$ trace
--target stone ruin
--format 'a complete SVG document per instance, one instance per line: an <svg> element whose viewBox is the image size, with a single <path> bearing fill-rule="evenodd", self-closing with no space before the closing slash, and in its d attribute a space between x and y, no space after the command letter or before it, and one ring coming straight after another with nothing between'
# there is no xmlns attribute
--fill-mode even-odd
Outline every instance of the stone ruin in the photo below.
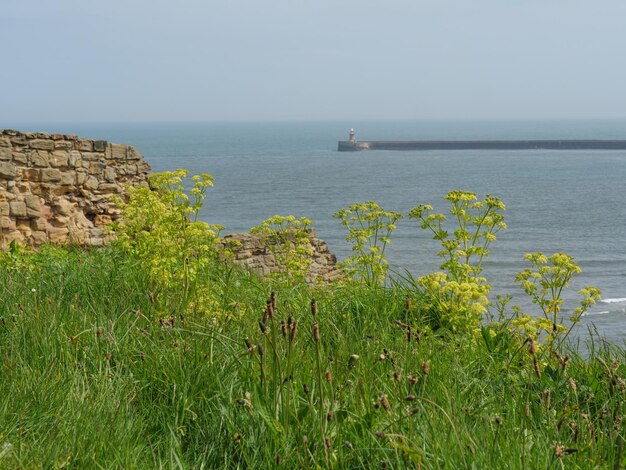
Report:
<svg viewBox="0 0 626 470"><path fill-rule="evenodd" d="M120 215L113 201L113 197L122 195L126 184L146 184L150 167L137 150L131 146L115 144L100 140L83 139L73 135L21 132L10 130L0 131L0 248L5 249L13 240L34 246L48 242L65 244L69 243L87 246L99 246L105 243L108 236L104 228Z"/></svg>
<svg viewBox="0 0 626 470"><path fill-rule="evenodd" d="M234 233L224 237L223 243L227 246L232 246L232 241L237 248L234 251L234 263L238 265L243 266L259 275L265 276L273 272L277 272L281 268L276 263L274 257L270 251L262 242L259 236L248 233ZM311 283L321 280L329 282L339 279L343 276L343 272L337 265L337 259L324 241L315 236L315 232L311 229L309 239L310 247L313 251L312 260L306 280Z"/></svg>
<svg viewBox="0 0 626 470"><path fill-rule="evenodd" d="M72 135L0 130L0 250L5 250L13 240L35 247L45 243L70 244L85 246L102 246L111 238L105 227L121 215L114 202L115 196L124 197L126 185L146 185L150 167L135 147L98 140L85 139ZM247 233L226 235L225 240L237 240L239 248L234 252L234 262L262 275L278 270L271 253L263 246L259 238ZM324 242L311 232L310 242L314 252L308 280L313 281L320 278L329 281L341 276L335 257Z"/></svg>

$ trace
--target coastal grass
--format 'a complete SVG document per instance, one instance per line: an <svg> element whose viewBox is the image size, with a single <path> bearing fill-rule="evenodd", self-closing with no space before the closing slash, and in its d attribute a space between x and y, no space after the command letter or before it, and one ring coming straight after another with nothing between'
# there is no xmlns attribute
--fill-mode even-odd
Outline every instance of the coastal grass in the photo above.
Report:
<svg viewBox="0 0 626 470"><path fill-rule="evenodd" d="M540 357L535 364L527 343L508 341L495 342L423 327L424 295L408 283L397 282L387 288L350 284L313 288L303 285L272 285L230 264L215 260L204 282L213 286L222 316L190 315L159 310L147 273L120 249L111 247L96 250L47 247L0 271L0 468L560 468L624 468L626 351L595 338L584 356L571 349Z"/></svg>

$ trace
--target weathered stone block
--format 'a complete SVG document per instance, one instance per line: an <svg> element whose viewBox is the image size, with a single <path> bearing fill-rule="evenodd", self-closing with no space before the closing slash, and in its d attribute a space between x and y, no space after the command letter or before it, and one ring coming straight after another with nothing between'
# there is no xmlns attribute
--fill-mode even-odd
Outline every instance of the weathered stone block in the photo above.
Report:
<svg viewBox="0 0 626 470"><path fill-rule="evenodd" d="M25 137L23 136L14 136L10 138L11 145L14 147L19 146L25 146L27 145L27 141Z"/></svg>
<svg viewBox="0 0 626 470"><path fill-rule="evenodd" d="M23 152L19 152L14 150L12 153L13 162L23 164L27 164L28 160L28 159L27 155Z"/></svg>
<svg viewBox="0 0 626 470"><path fill-rule="evenodd" d="M105 154L105 159L121 160L125 160L126 158L128 146L123 145L119 144L109 144L106 149Z"/></svg>
<svg viewBox="0 0 626 470"><path fill-rule="evenodd" d="M52 134L51 136L50 134L50 139L54 140L55 141L63 140L64 136L61 134Z"/></svg>
<svg viewBox="0 0 626 470"><path fill-rule="evenodd" d="M17 168L13 163L5 162L0 162L0 178L7 179L14 179L17 175Z"/></svg>
<svg viewBox="0 0 626 470"><path fill-rule="evenodd" d="M48 227L48 233L49 241L52 243L56 243L63 244L69 242L69 229L62 227Z"/></svg>
<svg viewBox="0 0 626 470"><path fill-rule="evenodd" d="M89 175L83 184L84 188L88 190L94 190L98 188L99 184L99 183L98 179L93 176Z"/></svg>
<svg viewBox="0 0 626 470"><path fill-rule="evenodd" d="M78 142L78 150L88 152L92 152L93 150L93 142L89 140L82 140Z"/></svg>
<svg viewBox="0 0 626 470"><path fill-rule="evenodd" d="M48 151L35 150L30 153L30 161L32 166L39 167L48 167L50 164L50 155Z"/></svg>
<svg viewBox="0 0 626 470"><path fill-rule="evenodd" d="M69 162L69 156L68 152L64 151L54 151L50 157L50 166L57 168L62 167L67 167Z"/></svg>
<svg viewBox="0 0 626 470"><path fill-rule="evenodd" d="M104 152L106 149L107 145L107 141L99 140L97 140L93 142L93 150L97 152Z"/></svg>
<svg viewBox="0 0 626 470"><path fill-rule="evenodd" d="M12 152L10 147L0 147L0 161L4 161L11 160L12 158Z"/></svg>
<svg viewBox="0 0 626 470"><path fill-rule="evenodd" d="M55 196L66 196L76 192L76 188L70 185L55 185L52 189L51 194Z"/></svg>
<svg viewBox="0 0 626 470"><path fill-rule="evenodd" d="M0 216L0 229L5 230L16 230L15 222L8 217L6 216Z"/></svg>
<svg viewBox="0 0 626 470"><path fill-rule="evenodd" d="M64 198L59 198L55 203L53 208L56 213L62 216L66 216L70 214L73 210L74 206L70 201Z"/></svg>
<svg viewBox="0 0 626 470"><path fill-rule="evenodd" d="M41 180L41 170L33 168L22 168L21 170L22 180L26 181L37 182Z"/></svg>
<svg viewBox="0 0 626 470"><path fill-rule="evenodd" d="M116 184L112 183L100 183L97 190L103 193L121 193L123 192L123 188Z"/></svg>
<svg viewBox="0 0 626 470"><path fill-rule="evenodd" d="M97 161L99 162L91 162L88 169L89 173L95 176L99 177L103 174L104 170L108 167L107 166L104 162Z"/></svg>
<svg viewBox="0 0 626 470"><path fill-rule="evenodd" d="M8 137L0 137L0 147L9 147L11 146L10 141Z"/></svg>
<svg viewBox="0 0 626 470"><path fill-rule="evenodd" d="M117 178L117 175L115 169L109 166L104 169L104 173L103 175L105 180L110 183L115 182Z"/></svg>
<svg viewBox="0 0 626 470"><path fill-rule="evenodd" d="M88 161L95 161L102 160L103 156L101 153L93 152L81 152L82 159Z"/></svg>
<svg viewBox="0 0 626 470"><path fill-rule="evenodd" d="M139 160L143 158L141 154L133 147L128 147L127 154L127 160Z"/></svg>
<svg viewBox="0 0 626 470"><path fill-rule="evenodd" d="M45 218L41 217L37 218L35 218L31 220L31 227L33 231L45 231L47 227L47 222Z"/></svg>
<svg viewBox="0 0 626 470"><path fill-rule="evenodd" d="M8 216L10 212L10 208L9 203L8 201L0 201L0 216Z"/></svg>
<svg viewBox="0 0 626 470"><path fill-rule="evenodd" d="M71 151L69 152L68 161L68 166L72 168L77 166L77 165L82 159L80 152L76 151Z"/></svg>
<svg viewBox="0 0 626 470"><path fill-rule="evenodd" d="M41 181L44 182L59 182L61 179L61 174L60 170L51 168L45 168L41 170Z"/></svg>
<svg viewBox="0 0 626 470"><path fill-rule="evenodd" d="M27 209L26 204L22 201L12 201L9 203L10 207L10 213L11 217L18 218L27 218Z"/></svg>
<svg viewBox="0 0 626 470"><path fill-rule="evenodd" d="M56 141L54 145L54 149L57 150L72 150L73 148L73 143L68 141Z"/></svg>
<svg viewBox="0 0 626 470"><path fill-rule="evenodd" d="M74 171L65 171L61 173L61 185L65 185L72 186L76 184L76 172Z"/></svg>
<svg viewBox="0 0 626 470"><path fill-rule="evenodd" d="M31 192L33 195L37 195L38 196L43 197L46 192L47 190L48 192L48 184L36 182L31 182L30 184Z"/></svg>
<svg viewBox="0 0 626 470"><path fill-rule="evenodd" d="M41 208L41 201L39 197L37 196L31 195L27 195L25 196L24 197L24 201L28 209L31 209L39 211Z"/></svg>
<svg viewBox="0 0 626 470"><path fill-rule="evenodd" d="M34 139L36 140L32 140L29 142L29 146L31 149L48 150L53 150L54 148L54 141L47 139Z"/></svg>

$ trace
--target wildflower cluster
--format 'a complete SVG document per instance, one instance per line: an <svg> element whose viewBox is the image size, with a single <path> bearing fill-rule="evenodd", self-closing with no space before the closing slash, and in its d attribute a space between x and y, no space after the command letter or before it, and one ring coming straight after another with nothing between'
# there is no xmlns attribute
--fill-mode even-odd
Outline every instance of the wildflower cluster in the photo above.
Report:
<svg viewBox="0 0 626 470"><path fill-rule="evenodd" d="M443 271L422 277L418 281L429 297L439 324L455 331L473 331L478 327L481 317L486 311L489 304L488 297L491 287L481 275L483 261L489 254L489 245L496 240L496 233L507 228L504 219L505 204L496 197L487 195L484 200L478 200L475 193L455 190L448 193L445 198L451 205L450 212L455 228L451 234L445 227L448 217L440 213L433 213L433 207L429 205L418 205L410 211L409 217L421 221L421 228L432 232L433 238L441 243L442 248L437 254L445 260L440 266Z"/></svg>
<svg viewBox="0 0 626 470"><path fill-rule="evenodd" d="M385 257L385 248L391 241L390 236L396 228L396 222L403 217L400 213L385 210L375 202L371 201L365 203L353 204L349 208L341 210L334 214L348 230L346 238L352 245L353 254L342 263L343 268L352 278L363 281L366 285L376 287L384 284L388 268L388 262Z"/></svg>
<svg viewBox="0 0 626 470"><path fill-rule="evenodd" d="M549 257L540 252L524 255L533 266L518 273L516 279L535 305L539 306L543 318L534 319L528 315L518 314L511 324L519 331L523 331L527 336L536 339L541 332L546 332L548 344L552 344L561 334L567 335L572 326L579 322L583 313L589 309L600 297L601 293L597 288L589 286L579 291L582 299L578 308L574 309L570 319L571 325L569 330L563 325L563 321L560 315L563 304L562 291L568 287L571 279L574 275L580 273L581 269L571 256L561 253L556 253Z"/></svg>
<svg viewBox="0 0 626 470"><path fill-rule="evenodd" d="M259 234L263 244L273 257L275 264L279 269L275 272L270 273L268 279L284 283L293 281L300 282L305 280L312 261L313 248L310 243L311 228L312 222L304 216L299 219L292 215L287 216L275 215L250 230L253 234Z"/></svg>
<svg viewBox="0 0 626 470"><path fill-rule="evenodd" d="M150 177L150 187L142 186L128 188L129 199L127 203L120 202L122 214L121 221L114 224L112 229L117 236L117 243L130 254L136 257L147 271L156 293L171 290L183 295L165 296L178 299L197 312L201 304L203 309L210 308L208 285L196 286L199 276L205 272L216 255L221 226L208 224L197 219L208 188L213 185L213 177L207 174L196 175L192 177L193 185L188 195L185 191L184 181L188 174L187 170L179 169L175 171L155 174ZM204 302L190 302L197 293Z"/></svg>

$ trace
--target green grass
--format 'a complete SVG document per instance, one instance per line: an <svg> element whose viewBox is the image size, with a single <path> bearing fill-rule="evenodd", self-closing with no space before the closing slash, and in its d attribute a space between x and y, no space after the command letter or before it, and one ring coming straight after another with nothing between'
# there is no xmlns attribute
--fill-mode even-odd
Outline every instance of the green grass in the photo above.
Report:
<svg viewBox="0 0 626 470"><path fill-rule="evenodd" d="M150 285L143 270L112 247L100 250L48 249L30 257L21 269L1 269L0 279L0 468L309 468L314 467L367 468L624 468L626 352L597 340L585 357L571 350L560 353L570 358L565 369L556 356L540 357L540 376L535 372L527 346L515 341L488 347L485 342L443 332L427 333L423 329L420 293L399 283L388 289L337 286L314 292L303 286L277 288L277 308L263 335L259 326L271 289L257 278L227 265L215 264L210 272L221 310L242 312L231 318L164 316L150 298ZM297 321L296 339L282 337L280 321ZM310 301L316 298L320 340L315 342ZM397 321L412 325L410 342ZM412 297L411 311L405 311L405 295Z"/></svg>

